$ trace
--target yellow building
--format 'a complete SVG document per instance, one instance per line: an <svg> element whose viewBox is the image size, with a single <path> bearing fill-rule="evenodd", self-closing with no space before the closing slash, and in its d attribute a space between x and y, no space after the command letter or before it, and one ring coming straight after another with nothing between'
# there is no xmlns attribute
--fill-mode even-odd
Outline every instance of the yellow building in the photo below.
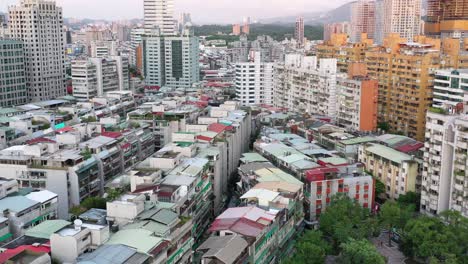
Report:
<svg viewBox="0 0 468 264"><path fill-rule="evenodd" d="M419 192L421 177L420 172L420 168L422 165L422 161L411 156L388 147L378 144L369 143L359 147L358 156L359 162L364 163L365 169L382 182L385 186L386 195L388 199L398 199L399 195L403 195L409 192Z"/></svg>
<svg viewBox="0 0 468 264"><path fill-rule="evenodd" d="M373 44L373 40L367 38L367 34L363 33L361 37L361 41L358 43L348 43L347 40L348 36L345 34L332 34L330 41L326 41L325 43L317 45L316 50L318 59L327 58L337 58L337 63L338 71L342 73L347 73L349 64L352 62L363 62L365 57L365 53Z"/></svg>
<svg viewBox="0 0 468 264"><path fill-rule="evenodd" d="M368 75L379 81L379 115L378 119L380 123L386 123L390 128L390 132L398 132L421 141L424 141L425 121L426 111L432 102L432 94L434 74L434 70L439 68L440 64L440 53L437 48L437 43L430 39L419 38L426 43L407 42L403 42L402 39L394 35L390 35L384 42L385 47L374 48L373 50L366 52L365 59L368 69Z"/></svg>

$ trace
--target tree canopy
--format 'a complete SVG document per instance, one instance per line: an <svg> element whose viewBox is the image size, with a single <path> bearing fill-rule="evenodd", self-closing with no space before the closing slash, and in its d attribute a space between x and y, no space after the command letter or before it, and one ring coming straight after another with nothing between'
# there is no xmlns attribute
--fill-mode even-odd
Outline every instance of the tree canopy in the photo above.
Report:
<svg viewBox="0 0 468 264"><path fill-rule="evenodd" d="M365 239L357 240L352 239L347 242L341 245L342 251L341 255L338 259L338 263L343 264L353 264L357 263L364 264L385 264L386 262L384 257L380 255L375 246Z"/></svg>

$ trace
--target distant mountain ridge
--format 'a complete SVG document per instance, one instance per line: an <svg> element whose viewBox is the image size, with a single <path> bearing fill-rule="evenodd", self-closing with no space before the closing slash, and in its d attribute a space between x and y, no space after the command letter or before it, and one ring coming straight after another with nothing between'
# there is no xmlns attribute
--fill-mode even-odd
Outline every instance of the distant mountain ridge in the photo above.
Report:
<svg viewBox="0 0 468 264"><path fill-rule="evenodd" d="M351 7L352 1L339 7L328 11L322 12L313 12L301 14L304 18L304 23L308 25L314 25L346 21L350 21L351 15ZM265 19L260 20L261 23L270 24L288 24L295 23L297 16L286 16L284 17L280 17Z"/></svg>

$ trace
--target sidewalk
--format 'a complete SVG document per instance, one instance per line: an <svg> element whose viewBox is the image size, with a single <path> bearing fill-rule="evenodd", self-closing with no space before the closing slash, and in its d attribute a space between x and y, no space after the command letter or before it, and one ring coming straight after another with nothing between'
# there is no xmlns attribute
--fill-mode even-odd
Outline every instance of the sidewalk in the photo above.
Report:
<svg viewBox="0 0 468 264"><path fill-rule="evenodd" d="M387 233L383 233L377 238L370 239L375 246L381 255L385 256L387 259L389 264L400 264L405 263L404 261L406 258L398 248L398 245L394 242L392 242L392 247L389 247L388 242L388 235ZM381 241L382 243L384 245L381 245Z"/></svg>

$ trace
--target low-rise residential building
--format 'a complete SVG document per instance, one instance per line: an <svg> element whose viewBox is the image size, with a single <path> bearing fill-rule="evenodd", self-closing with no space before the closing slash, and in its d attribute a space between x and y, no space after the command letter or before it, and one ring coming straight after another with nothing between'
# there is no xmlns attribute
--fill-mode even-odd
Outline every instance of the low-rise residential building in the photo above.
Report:
<svg viewBox="0 0 468 264"><path fill-rule="evenodd" d="M374 192L375 186L373 177L362 172L362 167L356 166L328 166L309 170L306 174L304 189L305 219L311 224L317 224L320 214L324 212L331 202L331 198L338 194L342 194L346 195L357 202L363 207L368 209L372 209L374 201Z"/></svg>
<svg viewBox="0 0 468 264"><path fill-rule="evenodd" d="M386 198L391 199L397 199L400 195L404 195L408 192L420 192L422 165L422 161L414 157L394 149L378 144L371 143L360 146L358 157L359 162L363 163L366 170L384 184L386 188Z"/></svg>
<svg viewBox="0 0 468 264"><path fill-rule="evenodd" d="M6 197L0 200L0 209L3 213L3 218L8 219L8 230L12 237L16 238L22 236L26 231L28 229L48 219L56 219L58 215L58 206L57 195L48 191L42 191L38 192L33 192L25 196L18 195Z"/></svg>
<svg viewBox="0 0 468 264"><path fill-rule="evenodd" d="M67 226L53 233L50 237L50 245L53 259L57 260L63 263L75 263L78 257L82 254L97 249L107 241L109 240L109 226L105 225L89 224L85 224L80 220L75 220L73 225Z"/></svg>

